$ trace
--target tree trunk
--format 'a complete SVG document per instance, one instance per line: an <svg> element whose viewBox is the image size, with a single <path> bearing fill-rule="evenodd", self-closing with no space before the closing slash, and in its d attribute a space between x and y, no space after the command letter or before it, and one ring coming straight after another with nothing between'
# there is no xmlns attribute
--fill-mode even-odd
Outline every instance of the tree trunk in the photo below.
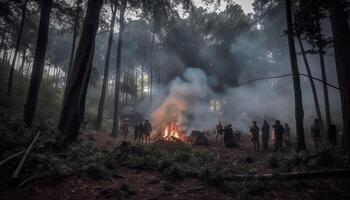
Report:
<svg viewBox="0 0 350 200"><path fill-rule="evenodd" d="M153 29L152 38L151 50L150 63L150 84L149 88L150 94L150 104L152 103L153 93L153 54L155 42L155 33L153 32L155 32Z"/></svg>
<svg viewBox="0 0 350 200"><path fill-rule="evenodd" d="M111 6L112 12L112 16L110 26L110 31L109 35L108 42L107 50L105 60L105 65L103 81L101 94L99 103L97 119L96 126L97 129L101 129L102 125L102 121L103 117L104 107L106 92L108 81L109 74L109 70L110 58L113 41L114 27L115 23L116 13L117 8L116 3L113 3L112 1Z"/></svg>
<svg viewBox="0 0 350 200"><path fill-rule="evenodd" d="M319 51L319 55L321 71L323 83L324 101L325 105L326 120L327 126L328 128L331 123L331 119L330 108L328 90L327 81L327 77L325 67L324 55L325 53L323 48L323 44L322 31L320 19L319 18L317 22L318 30L319 30L317 34L318 34Z"/></svg>
<svg viewBox="0 0 350 200"><path fill-rule="evenodd" d="M76 10L74 18L73 33L72 46L70 56L68 68L67 72L68 72L69 75L69 72L72 66L74 58L76 42L79 31L79 26L80 10L80 6L82 2L82 0L76 0Z"/></svg>
<svg viewBox="0 0 350 200"><path fill-rule="evenodd" d="M17 37L16 42L15 50L13 60L11 64L11 66L9 76L7 92L7 96L11 96L12 87L13 81L14 67L15 69L16 60L20 45L22 36L23 29L25 21L26 9L28 1L29 0L25 0L21 11L22 13L20 26Z"/></svg>
<svg viewBox="0 0 350 200"><path fill-rule="evenodd" d="M288 33L288 37L289 49L291 64L293 80L294 91L295 103L295 116L296 122L297 144L297 151L301 151L306 149L305 143L303 122L304 114L302 100L302 93L301 89L299 73L296 53L293 32L293 28L292 9L291 0L286 0L286 13Z"/></svg>
<svg viewBox="0 0 350 200"><path fill-rule="evenodd" d="M314 102L315 106L316 113L320 124L321 130L322 133L325 134L325 130L323 121L321 112L316 88L313 80L311 71L304 48L302 41L299 35L298 36L298 40L300 48L303 58L309 79L313 95Z"/></svg>
<svg viewBox="0 0 350 200"><path fill-rule="evenodd" d="M100 11L104 0L89 0L87 11L80 39L72 67L71 72L67 78L67 81L64 98L62 105L61 115L59 120L58 129L64 136L64 143L65 145L76 140L78 136L79 131L85 112L85 103L87 88L92 67L95 39L99 23L99 19Z"/></svg>
<svg viewBox="0 0 350 200"><path fill-rule="evenodd" d="M117 55L116 71L115 86L115 99L114 112L113 125L112 132L112 136L116 137L118 136L119 122L119 111L120 91L120 81L121 63L122 47L123 37L125 25L125 16L124 16L126 8L127 2L126 0L121 0L121 4L119 22L119 32L118 36Z"/></svg>
<svg viewBox="0 0 350 200"><path fill-rule="evenodd" d="M144 96L144 65L142 65L141 68L141 100L143 100Z"/></svg>
<svg viewBox="0 0 350 200"><path fill-rule="evenodd" d="M22 76L23 76L24 64L25 63L26 49L24 49L22 55L22 60L21 65L19 70L19 74Z"/></svg>
<svg viewBox="0 0 350 200"><path fill-rule="evenodd" d="M30 62L27 62L26 77L29 78L29 71L30 71ZM26 80L27 80L27 79ZM27 81L26 81L27 82Z"/></svg>
<svg viewBox="0 0 350 200"><path fill-rule="evenodd" d="M10 49L10 55L9 53L7 60L5 61L9 64L10 64L13 52L13 49Z"/></svg>
<svg viewBox="0 0 350 200"><path fill-rule="evenodd" d="M350 31L348 21L347 22L348 17L345 10L343 5L340 0L334 0L329 2L329 9L332 27L334 46L336 64L338 80L339 87L342 89L340 91L342 108L343 126L343 142L345 150L350 151L350 78L350 58L349 54L350 50Z"/></svg>
<svg viewBox="0 0 350 200"><path fill-rule="evenodd" d="M18 73L20 66L19 61L20 63L20 57L22 56L18 55L17 58L15 69L16 71L17 69L17 73Z"/></svg>
<svg viewBox="0 0 350 200"><path fill-rule="evenodd" d="M48 39L49 23L50 15L52 4L52 0L46 0L42 1L41 10L40 23L38 32L38 36L36 49L35 53L34 60L30 82L27 98L24 110L24 118L28 126L32 124L36 110L37 103L39 94L40 86L43 74L44 68L45 57Z"/></svg>
<svg viewBox="0 0 350 200"><path fill-rule="evenodd" d="M5 31L4 29L2 33L1 36L2 34L1 40L0 49L0 53L1 55L1 51L2 53L4 49L3 50L6 36Z"/></svg>
<svg viewBox="0 0 350 200"><path fill-rule="evenodd" d="M5 63L7 58L8 43L9 37L10 36L6 36L5 34L4 51L3 49L4 52L3 53L2 62Z"/></svg>
<svg viewBox="0 0 350 200"><path fill-rule="evenodd" d="M331 119L330 108L329 98L327 82L327 77L325 68L325 64L323 50L321 50L319 55L320 59L320 63L322 76L323 83L324 99L325 106L326 120L327 128L332 123Z"/></svg>

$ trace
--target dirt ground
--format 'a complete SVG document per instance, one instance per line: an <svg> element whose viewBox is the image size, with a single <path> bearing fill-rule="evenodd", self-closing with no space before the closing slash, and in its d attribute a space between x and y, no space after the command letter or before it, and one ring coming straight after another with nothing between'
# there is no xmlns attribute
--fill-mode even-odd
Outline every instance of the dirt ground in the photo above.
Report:
<svg viewBox="0 0 350 200"><path fill-rule="evenodd" d="M5 191L1 191L0 199L9 200L13 199L66 200L75 200L82 199L86 200L99 199L104 199L108 200L117 199L142 199L146 200L177 199L272 199L291 199L295 200L300 199L350 199L350 182L349 178L335 178L284 180L270 180L260 181L247 180L227 181L225 186L219 187L213 186L193 178L184 178L183 180L171 181L164 178L160 172L150 170L146 171L135 170L123 167L117 169L116 176L112 177L108 180L98 180L84 179L76 177L69 177L57 184L50 184L40 181ZM248 137L243 137L240 147L229 149L225 149L221 145L214 142L208 147L193 147L200 149L208 149L216 154L221 164L229 166L243 173L247 172L243 166L242 159L248 156L255 160L250 169L259 174L270 173L271 169L265 164L264 159L274 153L271 151L266 152L262 151L256 152L252 150ZM120 140L109 137L107 132L90 132L83 135L83 138L92 141L100 148L113 149L113 147L119 144Z"/></svg>

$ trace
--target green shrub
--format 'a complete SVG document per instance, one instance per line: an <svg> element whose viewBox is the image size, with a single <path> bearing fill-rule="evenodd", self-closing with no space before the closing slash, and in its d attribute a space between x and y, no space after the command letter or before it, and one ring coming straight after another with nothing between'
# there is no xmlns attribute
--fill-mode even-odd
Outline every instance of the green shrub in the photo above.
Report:
<svg viewBox="0 0 350 200"><path fill-rule="evenodd" d="M177 165L173 165L169 167L164 169L162 174L165 178L175 180L179 180L183 178L184 176L183 170L182 172L181 170Z"/></svg>
<svg viewBox="0 0 350 200"><path fill-rule="evenodd" d="M278 159L275 155L273 155L268 159L268 163L270 167L274 169L274 168L278 168L280 165Z"/></svg>
<svg viewBox="0 0 350 200"><path fill-rule="evenodd" d="M164 187L165 191L172 191L176 188L175 187L172 183L168 182L165 182Z"/></svg>

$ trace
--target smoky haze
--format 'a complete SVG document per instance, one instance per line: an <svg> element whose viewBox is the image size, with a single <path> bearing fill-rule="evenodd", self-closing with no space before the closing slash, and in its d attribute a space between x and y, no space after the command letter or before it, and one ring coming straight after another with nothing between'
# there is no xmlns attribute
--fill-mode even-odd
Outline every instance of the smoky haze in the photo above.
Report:
<svg viewBox="0 0 350 200"><path fill-rule="evenodd" d="M175 78L167 85L157 85L155 91L155 99L150 110L146 111L157 128L164 122L173 119L176 112L175 117L186 129L188 134L190 130L213 130L217 122L221 121L225 124L232 124L234 129L248 132L251 121L256 120L260 126L265 119L271 124L277 119L289 124L292 128L290 133L295 134L294 113L294 99L292 77L287 77L275 79L261 80L247 84L245 82L253 79L290 74L290 62L287 54L283 55L279 55L278 62L274 60L274 56L268 51L262 53L262 49L267 49L261 41L263 35L252 39L248 32L239 36L231 46L231 53L234 55L240 55L240 64L239 73L235 74L227 74L224 76L217 76L212 72L208 73L199 68L186 68L183 73ZM303 102L305 117L305 130L309 138L309 128L313 120L316 116L313 98L308 78L302 77L301 79L303 94ZM336 89L329 88L333 121L341 121L339 93ZM321 78L318 56L309 55L308 57L314 77ZM322 83L315 81L322 112L324 116L324 106L322 87ZM336 74L332 67L327 67L328 78L330 83L336 85ZM235 80L238 84L234 85L224 84L224 89L216 90L214 86L218 83L230 82L230 78ZM299 54L298 58L300 73L306 73L304 63ZM334 60L332 56L325 56L327 66L334 66ZM215 106L215 100L220 104L219 108L211 109L213 101ZM219 68L225 72L229 72L231 69ZM287 42L282 38L282 44L287 46ZM213 59L213 56L209 54L207 59ZM332 52L327 52L328 55L332 55ZM142 112L148 109L142 108Z"/></svg>

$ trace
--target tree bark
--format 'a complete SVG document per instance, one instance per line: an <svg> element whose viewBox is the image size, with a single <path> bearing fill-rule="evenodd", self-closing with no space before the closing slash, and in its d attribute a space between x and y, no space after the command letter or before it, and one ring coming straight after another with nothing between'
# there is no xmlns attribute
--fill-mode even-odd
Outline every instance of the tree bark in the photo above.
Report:
<svg viewBox="0 0 350 200"><path fill-rule="evenodd" d="M72 66L74 58L76 42L79 31L79 24L80 12L80 8L82 1L83 0L76 0L76 10L74 18L73 33L72 46L70 56L68 68L67 72L69 75L69 72Z"/></svg>
<svg viewBox="0 0 350 200"><path fill-rule="evenodd" d="M27 98L24 110L24 118L28 126L31 126L35 115L38 98L39 94L40 86L42 79L44 69L44 65L47 45L48 39L49 23L50 15L52 4L52 0L47 0L43 1L42 0L40 22L38 33L37 43L32 71L32 75L30 81L29 89L28 91Z"/></svg>
<svg viewBox="0 0 350 200"><path fill-rule="evenodd" d="M328 87L326 83L327 83L327 77L325 67L324 54L322 49L319 54L322 79L324 81L323 85L324 99L325 106L326 120L327 127L332 123L331 119L330 108L329 98Z"/></svg>
<svg viewBox="0 0 350 200"><path fill-rule="evenodd" d="M101 129L102 125L102 123L104 108L105 99L107 87L109 74L109 69L111 52L113 41L114 28L115 24L116 12L117 8L116 3L112 2L111 1L112 16L110 26L110 31L108 41L107 52L106 50L105 65L104 74L102 88L99 104L98 111L96 126L97 129Z"/></svg>
<svg viewBox="0 0 350 200"><path fill-rule="evenodd" d="M317 22L318 30L319 30L317 34L318 34L319 52L320 65L321 69L322 79L324 82L323 84L324 100L325 107L326 121L327 126L328 128L331 123L331 119L330 108L329 99L328 88L326 84L327 80L327 77L325 67L324 53L325 54L323 47L323 44L322 31L320 19L319 18Z"/></svg>
<svg viewBox="0 0 350 200"><path fill-rule="evenodd" d="M14 50L13 62L12 60L9 76L9 78L7 92L7 96L11 96L13 81L14 67L15 69L16 60L20 45L21 41L24 24L25 23L26 9L28 1L29 0L25 0L23 5L22 8L22 14L21 19L20 26L17 37L16 41L15 52Z"/></svg>
<svg viewBox="0 0 350 200"><path fill-rule="evenodd" d="M19 70L19 74L22 76L23 76L24 64L25 63L26 49L24 49L22 55L22 60L21 65Z"/></svg>
<svg viewBox="0 0 350 200"><path fill-rule="evenodd" d="M153 54L155 42L155 32L153 29L152 38L151 50L150 63L149 61L150 67L150 83L149 87L150 95L150 104L152 103L153 93Z"/></svg>
<svg viewBox="0 0 350 200"><path fill-rule="evenodd" d="M59 120L58 129L64 136L64 144L66 145L73 142L77 139L80 128L85 112L85 102L89 79L91 72L94 49L95 39L99 23L99 19L100 11L104 0L89 0L87 11L80 39L72 67L71 72L67 78L67 81L64 98L62 105L61 115Z"/></svg>
<svg viewBox="0 0 350 200"><path fill-rule="evenodd" d="M286 0L286 16L287 20L288 36L289 51L290 55L291 65L293 80L294 91L295 103L295 116L296 122L297 144L297 151L301 151L306 149L305 143L303 122L304 114L302 100L302 93L301 89L299 73L296 53L293 32L293 26L292 9L291 0Z"/></svg>
<svg viewBox="0 0 350 200"><path fill-rule="evenodd" d="M0 55L2 53L4 49L3 50L6 36L5 31L4 29L2 33L1 35L2 35L1 39L0 50Z"/></svg>
<svg viewBox="0 0 350 200"><path fill-rule="evenodd" d="M143 100L144 96L144 65L142 65L141 68L141 100Z"/></svg>
<svg viewBox="0 0 350 200"><path fill-rule="evenodd" d="M7 37L5 33L5 39L3 53L2 62L5 63L7 58L8 43L9 37L8 35Z"/></svg>
<svg viewBox="0 0 350 200"><path fill-rule="evenodd" d="M299 35L298 36L298 41L302 55L309 78L310 83L313 95L314 102L315 106L316 113L320 124L321 130L322 133L325 134L325 130L323 121L318 98L317 92L313 79L311 78L312 76L311 70L307 58L302 41Z"/></svg>
<svg viewBox="0 0 350 200"><path fill-rule="evenodd" d="M329 2L329 9L332 27L334 46L336 64L338 80L339 87L341 88L340 94L341 96L342 111L343 123L343 142L345 150L350 151L350 78L350 58L349 54L350 50L350 30L348 22L348 16L345 10L343 5L340 0L334 0Z"/></svg>
<svg viewBox="0 0 350 200"><path fill-rule="evenodd" d="M119 111L120 91L120 81L121 63L122 47L123 37L125 26L125 16L124 16L127 4L127 0L121 0L121 4L119 22L119 32L118 36L117 55L116 71L115 86L115 99L114 112L113 125L112 132L112 136L116 137L118 136L119 124Z"/></svg>

